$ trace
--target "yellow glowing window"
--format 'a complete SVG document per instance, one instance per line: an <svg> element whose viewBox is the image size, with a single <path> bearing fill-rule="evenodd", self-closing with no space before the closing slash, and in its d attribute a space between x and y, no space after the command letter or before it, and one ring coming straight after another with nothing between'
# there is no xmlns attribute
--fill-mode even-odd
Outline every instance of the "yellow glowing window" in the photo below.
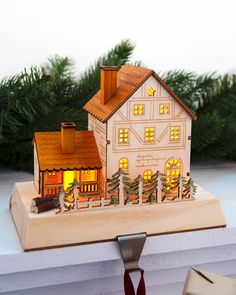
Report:
<svg viewBox="0 0 236 295"><path fill-rule="evenodd" d="M143 115L144 113L144 105L134 105L134 115Z"/></svg>
<svg viewBox="0 0 236 295"><path fill-rule="evenodd" d="M181 174L181 162L179 160L175 159L170 159L166 164L166 169L167 183L171 184L167 187L168 191L171 187L171 185L173 178L179 177Z"/></svg>
<svg viewBox="0 0 236 295"><path fill-rule="evenodd" d="M169 104L160 104L160 114L169 114Z"/></svg>
<svg viewBox="0 0 236 295"><path fill-rule="evenodd" d="M53 184L62 184L62 172L47 172L49 173L45 173L45 183L50 185Z"/></svg>
<svg viewBox="0 0 236 295"><path fill-rule="evenodd" d="M127 128L120 128L119 131L119 143L129 143L129 129Z"/></svg>
<svg viewBox="0 0 236 295"><path fill-rule="evenodd" d="M170 129L170 141L179 141L180 139L180 126L171 126Z"/></svg>
<svg viewBox="0 0 236 295"><path fill-rule="evenodd" d="M98 185L96 184L85 184L80 187L80 192L83 193L97 192L98 190Z"/></svg>
<svg viewBox="0 0 236 295"><path fill-rule="evenodd" d="M128 159L126 158L121 158L119 161L119 167L121 168L128 169Z"/></svg>
<svg viewBox="0 0 236 295"><path fill-rule="evenodd" d="M145 170L143 175L143 179L146 180L150 180L153 174L154 173L150 170Z"/></svg>
<svg viewBox="0 0 236 295"><path fill-rule="evenodd" d="M153 127L146 127L145 130L145 142L153 142L155 138L155 128Z"/></svg>
<svg viewBox="0 0 236 295"><path fill-rule="evenodd" d="M81 173L81 181L84 182L92 182L97 181L97 170L82 170Z"/></svg>
<svg viewBox="0 0 236 295"><path fill-rule="evenodd" d="M66 191L69 186L74 182L74 176L75 178L74 171L65 171L64 174L64 190Z"/></svg>

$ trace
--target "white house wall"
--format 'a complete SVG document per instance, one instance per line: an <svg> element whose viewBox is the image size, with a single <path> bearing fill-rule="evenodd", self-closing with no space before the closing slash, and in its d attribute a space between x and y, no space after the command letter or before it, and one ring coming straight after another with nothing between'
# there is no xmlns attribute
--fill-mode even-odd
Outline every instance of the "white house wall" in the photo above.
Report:
<svg viewBox="0 0 236 295"><path fill-rule="evenodd" d="M179 159L182 164L182 175L185 176L190 172L190 155L191 117L178 103L159 83L154 77L150 77L114 115L107 121L107 140L111 143L107 145L107 178L109 178L118 170L120 158L124 157L128 159L129 168L128 170L131 178L136 178L139 174L142 175L145 170L149 169L155 172L158 170L165 173L165 165L168 159L173 158ZM119 132L119 128L129 128L129 144L119 144L118 140ZM145 127L155 127L155 143L148 143L144 141ZM169 140L170 136L170 126L180 126L180 142L172 142ZM161 115L159 112L159 105L162 103L168 103L170 107L170 114ZM133 115L133 109L135 104L144 104L144 115ZM148 91L151 87L156 90L155 96L148 96Z"/></svg>
<svg viewBox="0 0 236 295"><path fill-rule="evenodd" d="M94 117L89 114L88 117L88 130L93 130L95 138L99 153L100 158L102 163L102 167L100 175L100 185L102 192L105 192L106 169L107 154L106 147L106 142L107 144L106 137L106 123L102 123L102 122L98 120Z"/></svg>

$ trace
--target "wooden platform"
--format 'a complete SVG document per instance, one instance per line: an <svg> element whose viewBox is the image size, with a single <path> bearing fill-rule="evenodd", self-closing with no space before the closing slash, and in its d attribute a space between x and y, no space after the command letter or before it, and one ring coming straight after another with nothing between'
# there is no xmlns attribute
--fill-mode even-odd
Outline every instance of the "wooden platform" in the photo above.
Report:
<svg viewBox="0 0 236 295"><path fill-rule="evenodd" d="M58 210L54 210L39 214L30 213L30 206L32 198L37 196L34 186L32 182L15 183L10 202L10 208L23 248L27 251L31 250L96 242L106 241L115 239L117 235L145 232L149 235L156 235L203 229L222 227L226 227L226 222L222 210L219 199L213 196L208 192L199 187L197 193L196 200L139 206L127 207L121 208L117 207L110 209L78 212L70 214L54 214Z"/></svg>

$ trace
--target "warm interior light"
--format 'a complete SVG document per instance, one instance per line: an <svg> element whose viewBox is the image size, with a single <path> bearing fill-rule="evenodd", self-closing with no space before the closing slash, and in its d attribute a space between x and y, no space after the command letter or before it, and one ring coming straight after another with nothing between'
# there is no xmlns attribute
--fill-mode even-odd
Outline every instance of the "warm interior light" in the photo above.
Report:
<svg viewBox="0 0 236 295"><path fill-rule="evenodd" d="M143 115L144 105L134 105L134 115Z"/></svg>
<svg viewBox="0 0 236 295"><path fill-rule="evenodd" d="M179 141L180 139L180 126L174 126L170 127L170 141Z"/></svg>
<svg viewBox="0 0 236 295"><path fill-rule="evenodd" d="M129 129L127 128L123 129L125 128L120 128L119 131L119 143L128 143L129 139L128 141L129 137Z"/></svg>
<svg viewBox="0 0 236 295"><path fill-rule="evenodd" d="M143 176L144 180L150 180L152 175L153 175L153 172L150 170L145 170Z"/></svg>
<svg viewBox="0 0 236 295"><path fill-rule="evenodd" d="M97 170L82 170L81 173L81 181L84 182L92 182L97 181Z"/></svg>
<svg viewBox="0 0 236 295"><path fill-rule="evenodd" d="M128 159L126 158L121 158L119 162L119 167L122 168L127 169L128 167Z"/></svg>
<svg viewBox="0 0 236 295"><path fill-rule="evenodd" d="M154 134L154 127L148 128L150 127L146 127L145 130L145 141L148 142L153 142L155 137Z"/></svg>
<svg viewBox="0 0 236 295"><path fill-rule="evenodd" d="M48 172L46 173L45 174L45 183L48 185L58 184L62 184L62 172Z"/></svg>
<svg viewBox="0 0 236 295"><path fill-rule="evenodd" d="M65 192L67 189L70 185L70 184L74 182L74 179L75 175L74 171L64 171L64 188Z"/></svg>
<svg viewBox="0 0 236 295"><path fill-rule="evenodd" d="M180 176L181 172L181 162L179 160L175 159L170 159L166 164L166 169L167 183L170 185L166 188L169 190L172 186L172 182L173 178L178 177Z"/></svg>
<svg viewBox="0 0 236 295"><path fill-rule="evenodd" d="M169 114L169 104L160 104L159 110L160 114Z"/></svg>

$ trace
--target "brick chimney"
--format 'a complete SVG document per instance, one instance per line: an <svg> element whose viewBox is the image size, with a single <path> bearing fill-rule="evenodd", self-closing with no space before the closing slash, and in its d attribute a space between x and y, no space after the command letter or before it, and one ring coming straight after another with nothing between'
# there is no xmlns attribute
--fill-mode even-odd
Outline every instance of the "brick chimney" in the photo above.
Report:
<svg viewBox="0 0 236 295"><path fill-rule="evenodd" d="M74 122L62 122L61 125L61 145L62 153L74 153L75 151L75 139L76 123Z"/></svg>
<svg viewBox="0 0 236 295"><path fill-rule="evenodd" d="M101 66L100 69L101 69L100 88L100 103L104 106L115 93L117 89L117 73L119 69L118 67L114 66Z"/></svg>

